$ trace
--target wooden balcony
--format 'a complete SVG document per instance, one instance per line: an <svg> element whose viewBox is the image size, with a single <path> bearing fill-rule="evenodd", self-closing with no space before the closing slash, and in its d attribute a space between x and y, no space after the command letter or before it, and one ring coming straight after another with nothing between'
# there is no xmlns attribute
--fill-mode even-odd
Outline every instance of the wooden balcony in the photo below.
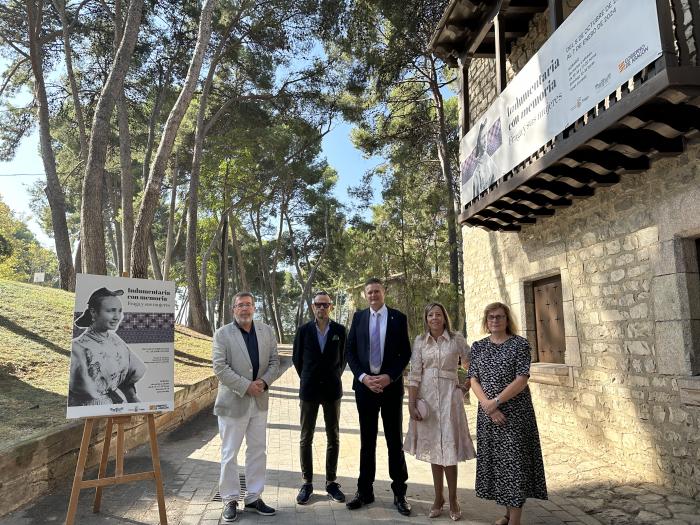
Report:
<svg viewBox="0 0 700 525"><path fill-rule="evenodd" d="M663 54L622 86L611 86L610 94L601 100L586 114L501 178L487 190L464 204L459 222L492 230L519 231L522 225L535 223L539 217L555 215L557 208L570 206L574 200L589 197L601 188L618 183L625 174L646 171L655 158L682 154L688 143L700 137L700 66L696 46L700 46L700 8L697 0L656 0ZM450 3L432 43L434 53L448 61L463 61L471 56L490 49L486 37L490 32L476 23L488 22L489 17L498 16L504 21L500 33L506 43L500 58L503 69L509 40L506 23L510 19L522 21L555 2L468 2L457 0ZM509 15L508 9L518 7Z"/></svg>

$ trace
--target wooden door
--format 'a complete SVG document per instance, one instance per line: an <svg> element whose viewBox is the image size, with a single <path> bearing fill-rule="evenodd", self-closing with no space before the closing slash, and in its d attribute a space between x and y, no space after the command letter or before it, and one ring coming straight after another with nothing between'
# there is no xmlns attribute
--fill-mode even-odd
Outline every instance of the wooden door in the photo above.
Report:
<svg viewBox="0 0 700 525"><path fill-rule="evenodd" d="M561 282L560 276L553 277L534 282L533 286L535 306L536 328L539 361L550 363L564 363L565 341L564 320L562 299Z"/></svg>

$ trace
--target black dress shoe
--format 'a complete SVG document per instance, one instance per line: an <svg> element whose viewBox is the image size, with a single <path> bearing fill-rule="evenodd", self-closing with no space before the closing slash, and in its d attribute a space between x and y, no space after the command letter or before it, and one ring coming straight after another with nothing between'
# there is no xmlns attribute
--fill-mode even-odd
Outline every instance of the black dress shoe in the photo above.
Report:
<svg viewBox="0 0 700 525"><path fill-rule="evenodd" d="M351 510L355 510L360 508L364 505L372 503L375 501L374 494L364 495L359 492L356 492L352 500L346 503L346 507Z"/></svg>
<svg viewBox="0 0 700 525"><path fill-rule="evenodd" d="M301 505L306 504L309 500L313 492L313 485L310 483L304 483L300 489L296 498L296 502Z"/></svg>
<svg viewBox="0 0 700 525"><path fill-rule="evenodd" d="M272 516L276 513L275 509L265 504L262 499L257 499L256 501L245 505L244 507L246 511L252 511L264 516Z"/></svg>
<svg viewBox="0 0 700 525"><path fill-rule="evenodd" d="M411 514L411 506L406 499L405 496L394 496L394 504L401 515L407 516Z"/></svg>
<svg viewBox="0 0 700 525"><path fill-rule="evenodd" d="M344 493L340 489L340 485L336 482L329 482L326 486L326 491L328 494L329 498L337 502L345 502L345 497Z"/></svg>
<svg viewBox="0 0 700 525"><path fill-rule="evenodd" d="M222 521L226 523L231 523L236 521L238 517L237 502L235 501L230 501L225 504L222 513Z"/></svg>

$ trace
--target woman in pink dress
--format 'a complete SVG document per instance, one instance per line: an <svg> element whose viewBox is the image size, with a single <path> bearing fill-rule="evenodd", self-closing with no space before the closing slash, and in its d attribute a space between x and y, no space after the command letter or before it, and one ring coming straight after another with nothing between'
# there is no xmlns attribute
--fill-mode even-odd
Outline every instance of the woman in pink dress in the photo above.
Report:
<svg viewBox="0 0 700 525"><path fill-rule="evenodd" d="M431 519L440 516L444 504L443 487L443 476L447 481L449 497L450 517L455 521L461 518L461 512L457 497L457 462L475 458L475 452L469 432L464 406L464 395L469 389L469 382L459 383L457 371L460 357L465 368L469 362L469 347L461 334L452 331L447 313L443 305L439 303L431 303L426 306L424 317L426 331L414 340L408 384L410 421L404 444L405 451L413 455L419 460L431 463L435 492L435 499L428 515Z"/></svg>

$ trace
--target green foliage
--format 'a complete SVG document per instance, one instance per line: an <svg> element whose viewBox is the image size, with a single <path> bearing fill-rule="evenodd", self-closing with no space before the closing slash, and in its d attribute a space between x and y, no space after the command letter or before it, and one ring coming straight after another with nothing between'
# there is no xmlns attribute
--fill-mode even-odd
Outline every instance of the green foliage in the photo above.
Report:
<svg viewBox="0 0 700 525"><path fill-rule="evenodd" d="M389 300L409 314L412 332L422 329L422 303L439 298L454 312L459 302L451 290L447 255L458 247L448 245L445 176L437 162L436 136L445 131L450 157L456 159L458 147L457 104L448 99L441 108L436 96L451 81L451 73L433 62L425 47L445 1L337 0L272 0L268 2L220 2L214 18L212 38L201 80L210 64L218 60L204 114L206 133L198 188L197 275L203 272L209 318L216 316L224 261L228 268L229 298L241 285L243 273L270 323L277 317L282 336L288 339L306 315L310 290L324 287L334 292L339 315L349 315L349 299L369 274L389 280ZM200 1L146 2L142 26L124 89L128 110L136 209L139 205L149 158L184 79L197 32ZM74 241L78 238L84 166L70 84L66 77L58 14L50 1L44 4L44 65L50 104L51 130L58 174L65 194L69 233ZM88 129L114 53L114 26L109 11L112 3L67 3L70 39L80 102ZM11 106L17 94L34 80L22 53L27 30L23 2L11 0L0 14L0 52L10 65L0 80L6 87L0 98L0 157L9 159L32 124L33 104ZM349 204L332 196L339 175L322 155L321 141L340 117L355 124L352 140L365 154L382 156L386 162L365 176L352 193L362 213L353 217ZM193 188L189 187L199 106L205 97L199 87L178 132L170 164L178 185L174 216L175 234L181 233L174 249L170 277L186 288L184 222ZM0 233L0 274L25 281L50 255L12 218ZM115 242L122 222L120 140L115 113L105 168L109 191L103 204L108 231ZM167 175L151 232L159 256L165 254L171 177ZM48 235L52 232L51 218L42 182L33 187L31 209ZM217 232L224 217L233 220L241 262L230 245L225 262ZM381 181L383 202L371 208L373 179ZM119 267L108 246L108 269L115 273ZM441 109L448 124L441 129Z"/></svg>
<svg viewBox="0 0 700 525"><path fill-rule="evenodd" d="M46 283L56 285L57 265L54 253L41 246L23 221L15 217L11 209L0 199L0 279L29 282L35 272L47 272Z"/></svg>

